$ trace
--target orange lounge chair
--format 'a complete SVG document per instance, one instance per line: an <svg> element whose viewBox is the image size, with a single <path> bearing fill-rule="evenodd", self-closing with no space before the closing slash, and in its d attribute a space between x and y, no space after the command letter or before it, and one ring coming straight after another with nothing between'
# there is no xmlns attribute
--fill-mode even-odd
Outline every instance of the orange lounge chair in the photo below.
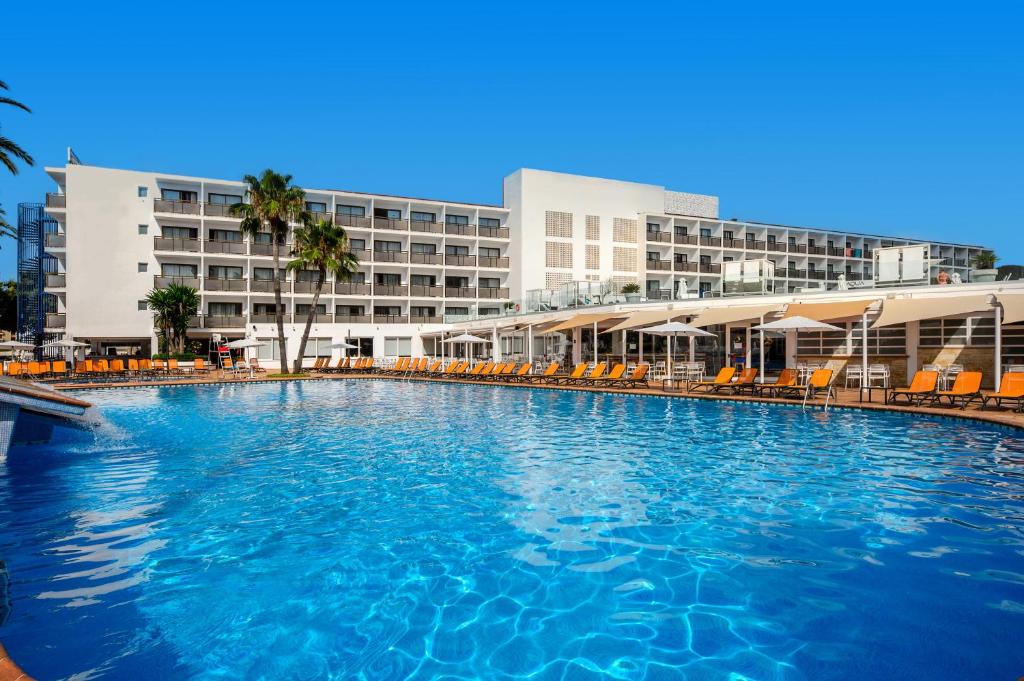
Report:
<svg viewBox="0 0 1024 681"><path fill-rule="evenodd" d="M424 373L430 375L436 375L441 373L442 360L436 359Z"/></svg>
<svg viewBox="0 0 1024 681"><path fill-rule="evenodd" d="M718 373L714 379L710 381L701 381L692 383L686 388L690 392L695 392L702 387L706 392L719 389L722 386L729 384L735 375L736 371L735 367L723 367Z"/></svg>
<svg viewBox="0 0 1024 681"><path fill-rule="evenodd" d="M22 363L17 361L12 361L8 363L8 375L12 377L20 377L24 375L23 371L24 368Z"/></svg>
<svg viewBox="0 0 1024 681"><path fill-rule="evenodd" d="M473 367L466 375L468 377L475 377L481 375L485 375L491 371L494 366L494 362L487 362L485 363L480 363Z"/></svg>
<svg viewBox="0 0 1024 681"><path fill-rule="evenodd" d="M110 361L109 365L109 369L111 373L115 373L120 374L126 373L125 365L123 360L119 359L115 359Z"/></svg>
<svg viewBox="0 0 1024 681"><path fill-rule="evenodd" d="M711 392L719 392L723 390L729 390L733 395L745 390L749 390L753 394L757 387L755 380L758 373L758 368L746 368L740 374L736 381L711 388Z"/></svg>
<svg viewBox="0 0 1024 681"><path fill-rule="evenodd" d="M625 372L626 368L625 364L617 363L612 368L607 374L591 379L584 379L590 382L590 385L611 386L614 381L621 380Z"/></svg>
<svg viewBox="0 0 1024 681"><path fill-rule="evenodd" d="M560 365L556 362L551 362L541 375L529 375L523 376L520 380L521 382L538 383L544 383L548 381L557 374Z"/></svg>
<svg viewBox="0 0 1024 681"><path fill-rule="evenodd" d="M522 382L530 377L530 373L532 369L532 362L525 362L519 366L519 368L507 379L511 382Z"/></svg>
<svg viewBox="0 0 1024 681"><path fill-rule="evenodd" d="M139 360L140 371L145 372L152 372L153 370L152 359L144 358Z"/></svg>
<svg viewBox="0 0 1024 681"><path fill-rule="evenodd" d="M465 375L469 366L469 361L459 361L455 366L452 373L458 375Z"/></svg>
<svg viewBox="0 0 1024 681"><path fill-rule="evenodd" d="M909 387L890 389L886 395L885 404L896 404L899 397L904 397L908 404L915 404L919 406L926 399L931 397L935 392L939 376L937 371L917 371Z"/></svg>
<svg viewBox="0 0 1024 681"><path fill-rule="evenodd" d="M961 410L965 409L968 404L974 400L983 401L983 396L981 390L982 372L972 371L963 371L957 375L951 388L947 390L936 390L931 399L931 404L941 404L943 399L948 398L950 407L959 405Z"/></svg>
<svg viewBox="0 0 1024 681"><path fill-rule="evenodd" d="M588 365L585 361L576 365L571 373L567 375L555 375L550 378L549 382L557 385L566 384L570 381L579 379L585 376Z"/></svg>
<svg viewBox="0 0 1024 681"><path fill-rule="evenodd" d="M55 377L61 377L67 375L67 365L66 361L62 360L56 360L52 362L51 367L50 374Z"/></svg>
<svg viewBox="0 0 1024 681"><path fill-rule="evenodd" d="M605 373L607 369L607 362L598 362L590 372L583 376L569 379L566 384L571 385L584 385L591 384L596 380L601 378Z"/></svg>
<svg viewBox="0 0 1024 681"><path fill-rule="evenodd" d="M396 362L395 365L388 369L383 369L384 372L393 374L405 372L409 362L409 358L403 357L399 357Z"/></svg>
<svg viewBox="0 0 1024 681"><path fill-rule="evenodd" d="M609 385L615 387L629 388L648 387L648 382L647 377L650 368L650 364L639 364L628 377L623 376L610 380Z"/></svg>
<svg viewBox="0 0 1024 681"><path fill-rule="evenodd" d="M780 373L778 377L774 383L763 383L757 389L758 394L763 395L767 392L770 396L774 396L780 391L785 388L792 388L797 386L798 379L798 375L795 369L789 368L785 368Z"/></svg>
<svg viewBox="0 0 1024 681"><path fill-rule="evenodd" d="M994 401L996 407L1003 407L1003 401L1016 402L1016 412L1024 412L1024 373L1004 373L1001 381L999 390L991 393L985 394L982 399L982 409L986 408L990 400Z"/></svg>
<svg viewBox="0 0 1024 681"><path fill-rule="evenodd" d="M198 357L193 360L193 372L198 372L207 373L212 371L212 367L208 365L205 359Z"/></svg>
<svg viewBox="0 0 1024 681"><path fill-rule="evenodd" d="M792 386L778 388L776 392L776 396L783 397L794 397L808 399L813 399L817 397L819 392L823 390L826 391L826 397L831 396L834 400L835 396L835 389L832 381L834 374L833 370L829 369L818 369L813 371L806 385L801 385L797 384Z"/></svg>

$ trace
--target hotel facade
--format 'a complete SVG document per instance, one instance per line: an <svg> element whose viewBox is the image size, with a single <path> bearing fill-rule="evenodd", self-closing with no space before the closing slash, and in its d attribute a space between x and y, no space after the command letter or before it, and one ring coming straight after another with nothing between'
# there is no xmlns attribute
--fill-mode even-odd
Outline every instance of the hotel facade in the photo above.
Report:
<svg viewBox="0 0 1024 681"><path fill-rule="evenodd" d="M520 168L504 179L501 206L322 189L306 189L307 210L345 227L361 268L349 281L328 281L318 302L306 357L338 355L329 346L343 339L357 346L360 354L378 356L441 354L437 334L453 328L486 325L488 321L588 304L657 306L729 296L730 271L756 282L759 295L787 295L875 285L879 253L920 243L926 256L923 270L911 284L932 284L940 271L967 283L972 257L985 249L980 246L719 218L718 197L667 190L660 186ZM283 268L292 244L271 244L268 235L252 240L242 235L228 207L245 199L242 182L82 165L70 154L66 166L46 168L58 187L44 202L49 225L40 244L46 264L40 296L46 337L67 336L90 343L94 353L156 351L156 333L145 300L150 290L181 282L200 291L201 307L188 332L207 351L211 341L249 337L270 341L275 338L272 249L278 248ZM295 353L314 291L315 272L280 272L289 353ZM276 360L277 345L268 341L260 350L262 360ZM640 293L624 297L621 287L636 282Z"/></svg>

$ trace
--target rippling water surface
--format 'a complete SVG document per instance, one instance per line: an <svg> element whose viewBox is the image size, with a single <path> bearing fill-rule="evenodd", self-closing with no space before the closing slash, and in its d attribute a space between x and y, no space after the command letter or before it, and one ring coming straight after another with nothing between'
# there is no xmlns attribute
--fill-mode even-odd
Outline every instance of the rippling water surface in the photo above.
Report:
<svg viewBox="0 0 1024 681"><path fill-rule="evenodd" d="M850 412L807 413L791 408L635 397L380 381L103 391L83 396L97 404L103 423L46 448L16 450L0 469L0 554L8 574L7 598L0 597L0 638L26 669L41 678L278 678L797 679L1012 679L1024 673L1024 438L1012 431L942 420Z"/></svg>

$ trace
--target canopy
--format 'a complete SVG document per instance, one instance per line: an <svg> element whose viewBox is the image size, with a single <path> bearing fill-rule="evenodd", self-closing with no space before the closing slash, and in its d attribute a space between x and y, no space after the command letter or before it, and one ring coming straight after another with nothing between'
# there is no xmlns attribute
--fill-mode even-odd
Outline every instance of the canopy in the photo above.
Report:
<svg viewBox="0 0 1024 681"><path fill-rule="evenodd" d="M668 322L662 324L641 329L643 333L648 334L672 336L676 335L693 336L712 336L716 335L690 325L678 322Z"/></svg>
<svg viewBox="0 0 1024 681"><path fill-rule="evenodd" d="M798 331L844 331L844 329L816 320L801 316L793 316L780 319L755 326L752 328L762 331L775 331L780 332L793 330Z"/></svg>
<svg viewBox="0 0 1024 681"><path fill-rule="evenodd" d="M359 347L349 343L345 341L339 341L331 344L331 348L344 349L354 349Z"/></svg>
<svg viewBox="0 0 1024 681"><path fill-rule="evenodd" d="M681 316L695 314L699 309L676 309L666 310L641 310L630 313L626 319L607 330L611 332L632 329Z"/></svg>
<svg viewBox="0 0 1024 681"><path fill-rule="evenodd" d="M233 349L241 349L260 346L264 345L264 342L251 338L245 338L233 341L224 344L224 346Z"/></svg>
<svg viewBox="0 0 1024 681"><path fill-rule="evenodd" d="M792 303L787 308L783 318L799 316L809 319L818 321L835 320L861 316L874 303L873 299L853 301L808 303Z"/></svg>
<svg viewBox="0 0 1024 681"><path fill-rule="evenodd" d="M0 348L4 349L19 350L30 350L36 347L32 344L14 340L9 341L0 342Z"/></svg>
<svg viewBox="0 0 1024 681"><path fill-rule="evenodd" d="M885 299L879 316L871 326L875 328L914 321L986 311L991 309L990 295L967 295L963 296L946 296L927 298L913 298Z"/></svg>
<svg viewBox="0 0 1024 681"><path fill-rule="evenodd" d="M723 324L760 318L768 314L781 311L784 305L780 303L768 304L712 308L704 311L699 317L691 322L692 326L700 327Z"/></svg>
<svg viewBox="0 0 1024 681"><path fill-rule="evenodd" d="M1000 293L996 295L998 301L1002 306L1003 310L1002 321L1003 324L1008 324L1024 320L1024 293Z"/></svg>
<svg viewBox="0 0 1024 681"><path fill-rule="evenodd" d="M584 326L589 326L609 319L625 317L629 314L625 312L606 313L585 313L577 314L550 327L543 329L544 333L549 333Z"/></svg>
<svg viewBox="0 0 1024 681"><path fill-rule="evenodd" d="M446 343L461 343L478 342L485 343L489 341L467 333L460 334L461 335L446 339L441 342Z"/></svg>
<svg viewBox="0 0 1024 681"><path fill-rule="evenodd" d="M69 339L63 339L54 341L44 344L44 347L51 347L74 348L89 347L91 346L87 343L80 342Z"/></svg>

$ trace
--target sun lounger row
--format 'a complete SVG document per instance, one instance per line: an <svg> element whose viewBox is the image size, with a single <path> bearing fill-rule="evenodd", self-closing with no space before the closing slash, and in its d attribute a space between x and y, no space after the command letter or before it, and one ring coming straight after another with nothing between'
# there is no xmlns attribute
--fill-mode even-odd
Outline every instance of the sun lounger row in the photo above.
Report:
<svg viewBox="0 0 1024 681"><path fill-rule="evenodd" d="M887 404L898 404L901 399L907 404L921 406L927 403L932 406L946 404L964 409L973 402L978 402L982 409L987 408L990 402L996 407L1011 406L1018 412L1024 412L1024 374L1011 372L1003 374L999 390L986 393L981 390L982 372L974 371L964 371L957 374L953 384L948 390L938 390L939 373L935 371L917 371L909 386L889 389L885 400Z"/></svg>
<svg viewBox="0 0 1024 681"><path fill-rule="evenodd" d="M72 369L70 364L65 360L20 362L12 361L8 362L3 372L6 376L34 379L94 376L123 377L150 375L177 375L189 373L200 373L212 371L213 367L202 358L196 358L191 366L181 366L176 359L163 360L157 359L89 359L78 361Z"/></svg>

